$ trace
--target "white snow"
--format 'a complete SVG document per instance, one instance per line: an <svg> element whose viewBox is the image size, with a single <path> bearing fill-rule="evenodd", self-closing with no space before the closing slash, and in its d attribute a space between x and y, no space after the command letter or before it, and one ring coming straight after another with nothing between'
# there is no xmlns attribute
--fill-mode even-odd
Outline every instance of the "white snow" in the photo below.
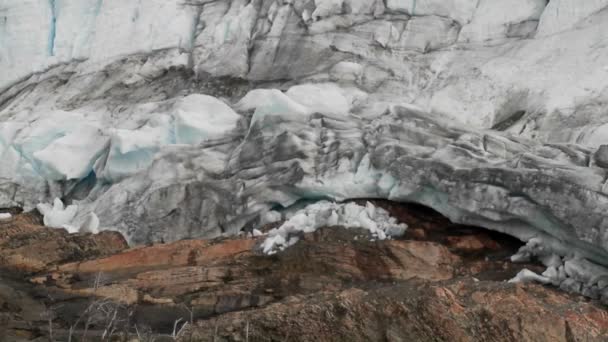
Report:
<svg viewBox="0 0 608 342"><path fill-rule="evenodd" d="M10 220L12 217L13 216L9 213L0 213L0 221Z"/></svg>
<svg viewBox="0 0 608 342"><path fill-rule="evenodd" d="M298 233L311 233L322 227L341 226L348 228L362 228L370 232L373 239L384 240L388 238L403 236L408 225L397 223L396 219L390 216L384 209L376 207L369 202L364 207L354 203L341 204L325 201L321 201L310 205L294 214L280 227L271 230L262 245L263 252L267 254L273 254L295 244L299 240Z"/></svg>
<svg viewBox="0 0 608 342"><path fill-rule="evenodd" d="M99 233L100 221L95 213L91 212L85 217L83 222L79 225L77 221L78 205L70 205L65 207L63 203L59 198L55 198L53 205L45 203L41 203L37 205L37 209L43 216L43 221L45 226L51 228L62 228L67 230L69 234L78 233L91 233L95 234Z"/></svg>
<svg viewBox="0 0 608 342"><path fill-rule="evenodd" d="M515 277L509 280L509 283L526 282L539 282L545 284L547 284L551 282L549 278L539 275L534 272L527 269L524 269L518 273Z"/></svg>
<svg viewBox="0 0 608 342"><path fill-rule="evenodd" d="M63 203L59 198L55 198L52 207L50 204L42 203L37 206L38 211L43 215L43 222L46 227L55 228L62 228L71 224L77 213L78 207L77 205L70 205L65 207ZM71 229L68 229L71 233L76 231L71 231Z"/></svg>

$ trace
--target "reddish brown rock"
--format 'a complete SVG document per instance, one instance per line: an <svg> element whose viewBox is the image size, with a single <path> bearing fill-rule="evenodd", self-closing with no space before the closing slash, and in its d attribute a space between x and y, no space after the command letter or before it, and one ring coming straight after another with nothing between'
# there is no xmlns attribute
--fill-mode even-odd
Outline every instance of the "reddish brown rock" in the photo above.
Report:
<svg viewBox="0 0 608 342"><path fill-rule="evenodd" d="M449 247L465 252L470 253L477 252L481 252L485 250L496 250L500 249L500 245L496 241L492 239L486 234L476 234L474 235L454 236L450 236L446 238L447 243Z"/></svg>
<svg viewBox="0 0 608 342"><path fill-rule="evenodd" d="M193 240L128 249L122 238L113 233L94 235L68 235L66 231L41 228L33 218L16 217L12 225L0 226L0 264L9 278L0 278L0 336L27 336L20 340L46 339L52 326L55 340L68 340L70 332L88 340L98 341L109 326L123 335L115 335L119 341L131 339L145 331L158 340L203 341L265 341L269 340L334 341L603 341L607 333L608 315L603 307L547 287L532 285L523 286L506 283L523 266L511 264L507 258L519 248L516 241L477 228L456 226L428 211L416 212L410 208L386 204L405 223L418 226L422 233L404 240L370 241L367 231L332 227L302 236L297 244L273 256L263 255L258 248L262 239L238 238L211 240ZM168 338L175 331L178 336Z"/></svg>
<svg viewBox="0 0 608 342"><path fill-rule="evenodd" d="M510 284L464 280L434 283L414 281L370 289L358 289L354 288L333 292L322 292L307 296L297 295L255 311L235 312L199 322L183 332L181 341L207 341L218 340L241 341L295 340L302 341L527 341L607 341L608 323L605 310L577 300L564 293L550 292L538 285L519 286Z"/></svg>
<svg viewBox="0 0 608 342"><path fill-rule="evenodd" d="M128 245L120 233L112 232L105 232L96 235L88 234L69 234L63 229L49 229L41 226L38 218L33 214L16 215L12 220L0 223L0 267L14 271L33 272L41 272L50 266L74 260L85 260L113 254L128 248Z"/></svg>

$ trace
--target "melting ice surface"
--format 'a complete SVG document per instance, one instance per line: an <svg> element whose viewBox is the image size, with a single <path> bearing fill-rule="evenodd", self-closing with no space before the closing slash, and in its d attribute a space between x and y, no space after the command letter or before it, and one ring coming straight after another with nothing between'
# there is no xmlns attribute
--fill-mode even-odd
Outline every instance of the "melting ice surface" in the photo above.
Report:
<svg viewBox="0 0 608 342"><path fill-rule="evenodd" d="M31 207L59 196L78 205L77 217L70 219L72 207L47 206L47 222L77 231L98 226L94 211L105 226L120 230L136 243L237 233L260 212L306 199L382 198L420 203L436 209L455 222L482 226L511 234L526 242L542 237L542 245L558 255L575 259L574 253L608 267L608 187L605 176L608 157L598 158L595 148L607 142L608 128L605 112L608 84L608 47L604 42L608 19L607 0L518 0L500 1L458 0L387 0L201 1L205 6L186 6L183 0L147 1L68 0L46 1L3 0L0 13L0 90L0 122L0 204L5 207ZM253 81L249 95L230 98L237 113L222 100L188 93L207 91L182 83L184 74ZM258 89L257 81L277 80L276 89ZM489 129L512 119L516 121L505 133ZM423 114L402 108L410 104L422 109Z"/></svg>
<svg viewBox="0 0 608 342"><path fill-rule="evenodd" d="M298 233L311 233L322 227L341 226L348 228L361 228L369 231L374 239L383 240L389 238L402 236L407 228L407 224L399 223L382 208L377 208L368 201L365 207L352 202L344 204L325 201L320 201L298 211L279 227L271 230L262 245L263 252L267 254L273 254L295 244L299 240Z"/></svg>
<svg viewBox="0 0 608 342"><path fill-rule="evenodd" d="M570 256L561 257L548 248L548 243L541 238L532 238L517 253L511 257L511 261L516 262L527 262L534 257L539 261L547 268L541 275L527 269L524 269L508 282L535 282L557 286L566 291L582 294L593 299L597 299L608 296L608 269L597 265L575 254Z"/></svg>
<svg viewBox="0 0 608 342"><path fill-rule="evenodd" d="M44 218L43 221L45 226L53 228L61 228L67 225L70 225L76 214L78 210L78 205L70 205L65 207L62 201L58 197L54 201L52 207L50 204L42 203L37 206L38 211L42 214Z"/></svg>
<svg viewBox="0 0 608 342"><path fill-rule="evenodd" d="M196 94L185 97L166 105L169 110L154 115L138 117L136 116L115 127L102 124L103 119L99 118L92 119L82 113L57 110L40 114L40 118L34 118L4 122L0 122L0 157L4 161L0 167L0 177L15 179L27 178L48 181L82 180L95 171L95 176L108 182L117 182L150 166L156 153L164 146L175 144L196 145L207 140L222 137L235 128L240 116L222 101L210 96ZM137 125L140 120L145 123Z"/></svg>
<svg viewBox="0 0 608 342"><path fill-rule="evenodd" d="M89 213L82 224L75 226L75 218L78 211L78 206L74 205L64 206L63 202L58 198L55 198L52 207L50 204L42 203L38 204L37 207L38 211L43 215L43 222L46 227L53 228L64 228L70 233L98 233L100 223L99 219L95 213Z"/></svg>

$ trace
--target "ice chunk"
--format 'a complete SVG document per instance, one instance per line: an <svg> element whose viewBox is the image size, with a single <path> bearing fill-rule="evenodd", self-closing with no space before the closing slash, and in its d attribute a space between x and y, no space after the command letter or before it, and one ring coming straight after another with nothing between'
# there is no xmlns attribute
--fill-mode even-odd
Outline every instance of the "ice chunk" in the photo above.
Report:
<svg viewBox="0 0 608 342"><path fill-rule="evenodd" d="M262 120L267 116L279 116L292 119L305 118L312 113L306 107L293 100L282 92L275 89L256 89L251 91L236 104L237 110L244 111L248 111L255 110L251 124Z"/></svg>
<svg viewBox="0 0 608 342"><path fill-rule="evenodd" d="M333 80L338 80L354 82L359 80L363 74L365 68L360 64L352 62L342 61L333 66L330 71L330 75Z"/></svg>
<svg viewBox="0 0 608 342"><path fill-rule="evenodd" d="M137 129L113 129L109 130L110 138L110 146L108 155L99 177L111 182L117 182L149 167L152 163L157 153L165 146L172 144L185 144L194 145L206 140L222 137L235 128L240 116L224 103L216 98L204 95L190 95L177 102L173 108L174 116L160 114L153 117L144 125Z"/></svg>
<svg viewBox="0 0 608 342"><path fill-rule="evenodd" d="M9 213L0 213L0 221L10 220L12 217L13 216Z"/></svg>
<svg viewBox="0 0 608 342"><path fill-rule="evenodd" d="M52 142L73 132L81 130L86 124L86 120L83 115L75 112L58 111L53 111L36 120L19 130L15 136L13 142L15 148L23 154L27 159L32 159L35 152L40 151L49 146Z"/></svg>
<svg viewBox="0 0 608 342"><path fill-rule="evenodd" d="M53 206L45 203L42 203L37 206L38 211L43 215L43 222L46 227L57 228L62 228L67 225L71 224L77 213L78 209L78 205L70 205L65 208L63 202L59 198L55 198Z"/></svg>
<svg viewBox="0 0 608 342"><path fill-rule="evenodd" d="M0 169L0 174L21 173L31 169L35 174L48 180L65 180L85 178L92 170L94 163L106 146L107 140L96 123L85 118L82 114L76 112L52 111L39 118L34 117L30 122L11 122L3 123L0 127L0 154L6 162Z"/></svg>
<svg viewBox="0 0 608 342"><path fill-rule="evenodd" d="M30 160L16 149L14 143L18 133L28 125L22 122L2 122L0 125L0 160L2 161L0 164L0 178L13 179L24 182L31 183L34 178L43 179L34 168Z"/></svg>
<svg viewBox="0 0 608 342"><path fill-rule="evenodd" d="M547 267L554 267L556 268L563 264L562 263L561 258L557 255L553 253L552 254L541 256L539 258L542 263Z"/></svg>
<svg viewBox="0 0 608 342"><path fill-rule="evenodd" d="M307 108L309 112L333 115L345 115L350 111L352 99L347 98L341 88L334 84L330 83L324 83L320 84L310 84L298 85L290 88L286 93L287 96Z"/></svg>
<svg viewBox="0 0 608 342"><path fill-rule="evenodd" d="M75 234L80 232L78 231L80 231L78 227L68 224L65 224L60 227L66 230L69 234Z"/></svg>
<svg viewBox="0 0 608 342"><path fill-rule="evenodd" d="M545 284L551 283L551 280L549 278L539 275L534 272L527 269L524 269L518 273L515 277L509 280L509 283L526 282L539 282Z"/></svg>
<svg viewBox="0 0 608 342"><path fill-rule="evenodd" d="M526 245L522 246L515 255L511 256L511 262L526 262L530 261L531 257L535 256L540 258L543 263L546 263L546 266L557 266L561 264L559 257L553 253L549 242L540 237L536 237L529 239Z"/></svg>
<svg viewBox="0 0 608 342"><path fill-rule="evenodd" d="M559 286L559 284L565 279L560 277L560 274L556 268L552 266L549 266L542 274L542 276L547 278L551 280L551 283L555 286Z"/></svg>
<svg viewBox="0 0 608 342"><path fill-rule="evenodd" d="M392 237L401 236L408 227L404 224L398 224L383 208L377 208L369 202L364 207L354 203L340 204L324 201L320 201L296 212L281 226L270 231L267 238L262 245L263 252L270 255L278 250L283 250L297 242L299 234L313 232L322 227L327 227L339 225L348 228L362 228L368 230L372 235L374 239L382 240Z"/></svg>
<svg viewBox="0 0 608 342"><path fill-rule="evenodd" d="M262 218L262 224L266 224L271 223L278 222L282 220L282 214L276 211L268 211Z"/></svg>
<svg viewBox="0 0 608 342"><path fill-rule="evenodd" d="M568 260L564 263L564 271L568 276L584 283L591 283L593 279L602 276L608 276L608 269L593 263L585 259L579 258L576 258Z"/></svg>
<svg viewBox="0 0 608 342"><path fill-rule="evenodd" d="M198 144L204 140L222 137L235 128L240 117L239 115L223 102L211 96L197 94L186 97L180 101L176 108L177 112L175 116L175 125L176 143L181 144Z"/></svg>
<svg viewBox="0 0 608 342"><path fill-rule="evenodd" d="M53 205L45 203L41 203L37 205L37 209L43 216L44 226L52 228L64 228L70 233L91 233L98 234L100 222L96 214L92 212L87 215L82 223L78 226L75 221L78 210L78 205L70 205L65 207L63 203L59 198L55 198Z"/></svg>
<svg viewBox="0 0 608 342"><path fill-rule="evenodd" d="M79 232L84 233L91 233L95 234L99 233L99 227L100 223L99 219L95 213L91 212L86 218L78 230Z"/></svg>
<svg viewBox="0 0 608 342"><path fill-rule="evenodd" d="M138 172L150 166L161 146L167 145L172 142L171 137L171 118L165 115L156 118L138 130L114 129L110 131L111 137L110 149L104 170L101 177L111 182L115 182Z"/></svg>
<svg viewBox="0 0 608 342"><path fill-rule="evenodd" d="M341 14L342 13L343 5L344 0L315 0L315 4L316 8L311 17L315 20L326 17L334 15Z"/></svg>
<svg viewBox="0 0 608 342"><path fill-rule="evenodd" d="M54 141L41 151L34 152L33 156L40 166L41 173L46 179L55 180L68 180L85 178L92 170L95 162L106 148L109 139L103 135L100 129L92 126L85 126L80 129L58 139Z"/></svg>

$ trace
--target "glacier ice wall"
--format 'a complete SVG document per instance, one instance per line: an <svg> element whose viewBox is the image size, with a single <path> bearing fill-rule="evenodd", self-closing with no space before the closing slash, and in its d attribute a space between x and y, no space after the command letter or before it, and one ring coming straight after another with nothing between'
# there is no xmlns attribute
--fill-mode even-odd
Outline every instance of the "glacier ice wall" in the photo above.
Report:
<svg viewBox="0 0 608 342"><path fill-rule="evenodd" d="M607 266L608 233L606 180L608 123L606 104L608 97L608 1L542 0L387 0L152 0L144 2L112 0L3 0L0 11L0 206L33 206L58 198L78 204L77 222L95 211L103 227L118 228L136 243L232 233L255 226L264 212L312 199L383 198L427 204L457 222L479 225L506 232L526 241L539 236L562 255L575 253Z"/></svg>

